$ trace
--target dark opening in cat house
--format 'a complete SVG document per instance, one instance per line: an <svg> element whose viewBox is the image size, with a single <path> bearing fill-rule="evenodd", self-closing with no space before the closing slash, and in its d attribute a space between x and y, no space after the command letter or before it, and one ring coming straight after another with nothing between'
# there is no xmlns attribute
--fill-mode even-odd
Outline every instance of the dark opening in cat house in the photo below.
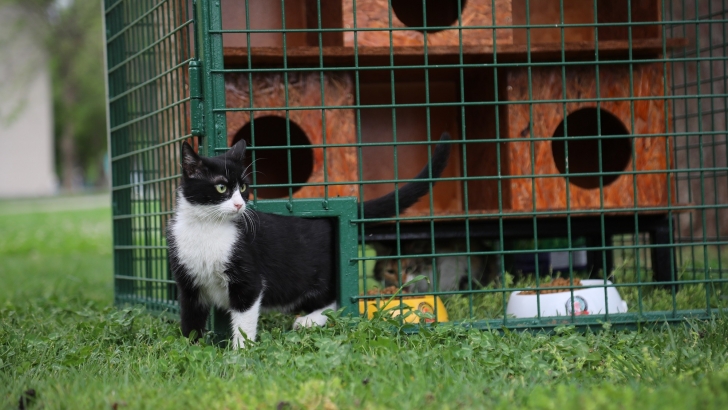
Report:
<svg viewBox="0 0 728 410"><path fill-rule="evenodd" d="M246 141L246 145L261 148L283 147L276 149L263 149L259 150L255 159L256 163L256 182L261 185L278 185L273 187L262 187L257 189L257 196L265 199L286 197L289 193L289 188L295 193L300 190L302 186L288 186L289 181L294 184L301 184L307 182L312 175L314 163L313 149L309 148L310 141L306 134L296 123L277 116L268 116L255 119L241 128L235 135L231 144L233 145L242 139ZM253 144L253 124L256 128L255 137L255 144ZM298 148L284 148L291 146Z"/></svg>
<svg viewBox="0 0 728 410"><path fill-rule="evenodd" d="M676 200L668 194L673 190L668 174L672 158L665 134L669 133L668 112L664 95L665 73L660 63L631 66L613 64L598 70L592 65L562 67L540 67L529 70L518 68L510 70L504 92L506 100L518 103L505 106L508 143L504 145L507 153L507 173L515 177L506 185L511 197L510 208L515 210L610 209L666 206ZM565 145L563 139L553 140L549 137L565 136L569 139L570 172L578 170L598 173L600 160L603 172L622 172L618 174L603 175L604 187L599 191L599 175L571 180L567 191L566 179L551 177L565 173ZM595 139L577 140L581 136L597 136L597 120L601 120L602 152L599 157L599 145ZM535 104L522 104L529 99L536 100Z"/></svg>
<svg viewBox="0 0 728 410"><path fill-rule="evenodd" d="M294 188L294 198L322 197L327 191L330 196L357 196L357 186L350 184L356 180L357 166L356 151L352 144L357 140L353 105L352 77L347 73L333 72L321 74L310 72L297 72L285 76L279 73L264 73L253 75L251 88L247 74L229 74L225 76L225 92L227 105L237 110L227 113L227 145L230 146L243 135L249 136L251 116L255 118L255 147L286 146L289 129L291 145L311 145L311 147L290 148L292 183L307 182L307 186ZM288 183L288 149L274 151L276 156L261 161L261 166L269 168L270 174L261 177L265 180ZM289 195L287 187L265 189L261 191L262 198L280 197ZM331 106L339 108L329 110L315 109L285 110L287 106ZM256 158L265 158L271 150L263 149L255 153ZM338 184L348 180L348 185Z"/></svg>
<svg viewBox="0 0 728 410"><path fill-rule="evenodd" d="M632 153L632 148L630 140L627 136L629 132L619 119L605 110L593 108L583 108L569 114L559 125L553 133L553 137L563 138L568 135L571 139L557 140L552 141L552 153L556 167L561 174L566 174L568 165L568 172L574 174L596 174L569 177L569 182L583 188L591 189L612 184L628 167ZM610 173L600 178L598 173ZM567 141L569 155L567 160ZM584 139L580 137L596 137Z"/></svg>
<svg viewBox="0 0 728 410"><path fill-rule="evenodd" d="M378 28L382 30L368 30L357 33L357 42L358 46L385 47L390 46L390 34L392 46L415 46L424 44L425 36L423 30L400 30L409 27L435 27L451 27L427 30L427 44L434 46L450 46L457 47L461 40L463 45L492 45L494 36L498 42L512 43L512 30L507 26L511 24L511 0L457 0L427 1L423 11L422 1L399 0L391 1L391 11L389 7L389 0L356 0L356 14L353 0L343 0L342 12L344 28ZM344 46L354 46L354 32L344 32ZM492 25L505 27L494 30L485 28ZM390 32L389 27L399 29ZM467 30L458 30L465 26ZM426 20L422 19L426 13Z"/></svg>
<svg viewBox="0 0 728 410"><path fill-rule="evenodd" d="M431 27L450 26L458 23L467 5L467 0L458 0L428 1L424 3L424 8L422 2L404 0L391 0L391 9L393 13L405 26L412 27ZM425 30L429 33L433 33L444 30L441 28L433 28Z"/></svg>

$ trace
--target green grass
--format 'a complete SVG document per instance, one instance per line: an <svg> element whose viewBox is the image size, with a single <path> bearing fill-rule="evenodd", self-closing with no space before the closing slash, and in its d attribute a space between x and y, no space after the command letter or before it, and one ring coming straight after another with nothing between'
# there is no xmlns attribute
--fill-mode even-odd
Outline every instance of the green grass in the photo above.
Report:
<svg viewBox="0 0 728 410"><path fill-rule="evenodd" d="M80 297L93 302L109 304L113 295L112 281L111 213L107 194L102 197L97 196L0 202L0 273L3 285L0 289L0 298L12 301L46 299L57 295L63 297Z"/></svg>
<svg viewBox="0 0 728 410"><path fill-rule="evenodd" d="M559 328L555 334L486 332L444 325L409 336L383 321L338 318L329 328L290 332L291 317L280 315L265 316L258 343L244 351L233 351L202 344L193 346L180 336L177 324L157 318L137 308L113 308L110 212L107 206L93 207L81 199L82 211L53 206L55 199L44 199L34 203L0 202L0 408L17 408L20 395L33 388L37 397L27 408L177 409L182 408L466 408L603 409L728 408L728 319L723 317L673 326L656 325L633 332L608 330L580 333L571 328Z"/></svg>

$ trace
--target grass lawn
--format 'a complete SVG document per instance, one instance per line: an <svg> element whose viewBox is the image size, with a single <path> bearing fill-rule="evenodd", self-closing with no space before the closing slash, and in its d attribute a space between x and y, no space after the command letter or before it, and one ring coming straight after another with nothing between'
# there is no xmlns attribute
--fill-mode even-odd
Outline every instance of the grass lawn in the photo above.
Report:
<svg viewBox="0 0 728 410"><path fill-rule="evenodd" d="M0 408L16 408L23 392L35 391L26 408L58 409L303 408L464 408L605 409L728 408L728 318L621 332L610 330L587 334L561 327L555 335L479 331L443 326L414 335L400 334L381 322L338 318L330 328L291 332L278 326L292 321L280 315L265 316L258 343L241 353L204 345L191 345L180 335L177 325L151 316L138 309L113 307L110 209L102 197L0 202Z"/></svg>

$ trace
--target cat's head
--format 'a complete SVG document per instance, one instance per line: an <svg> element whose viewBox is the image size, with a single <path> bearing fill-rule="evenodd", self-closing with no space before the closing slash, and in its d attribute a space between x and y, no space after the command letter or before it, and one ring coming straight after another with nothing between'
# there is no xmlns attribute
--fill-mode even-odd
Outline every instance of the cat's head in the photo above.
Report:
<svg viewBox="0 0 728 410"><path fill-rule="evenodd" d="M244 214L249 196L248 181L245 171L244 161L246 148L245 141L241 140L225 153L214 157L200 157L188 143L183 142L181 155L182 165L182 181L180 192L183 199L202 216L206 216L212 219L234 219Z"/></svg>
<svg viewBox="0 0 728 410"><path fill-rule="evenodd" d="M399 262L395 259L382 259L377 261L374 268L374 278L383 283L385 287L398 287L412 280L417 276L423 274L426 267L426 262L421 258L402 258ZM412 284L404 289L406 291L412 291ZM401 265L401 271L398 269ZM401 282L400 279L400 271L401 273Z"/></svg>
<svg viewBox="0 0 728 410"><path fill-rule="evenodd" d="M394 286L399 287L420 275L427 274L432 270L429 258L415 257L404 257L406 255L424 254L429 253L430 240L418 241L403 242L401 253L403 257L399 260L395 259L378 259L374 267L374 277L388 287ZM371 243L377 252L377 256L389 256L396 252L394 248L386 246L377 242ZM426 291L428 285L426 281L421 281L403 288L406 292L419 291Z"/></svg>

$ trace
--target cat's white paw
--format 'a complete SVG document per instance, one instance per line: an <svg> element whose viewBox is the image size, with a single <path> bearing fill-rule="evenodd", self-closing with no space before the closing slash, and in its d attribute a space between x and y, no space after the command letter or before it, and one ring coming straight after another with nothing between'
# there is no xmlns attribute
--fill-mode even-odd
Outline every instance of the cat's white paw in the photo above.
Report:
<svg viewBox="0 0 728 410"><path fill-rule="evenodd" d="M255 341L257 330L257 324L262 296L262 292L251 308L243 312L232 310L230 312L232 324L233 340L233 349L241 349L245 347L246 339L250 341Z"/></svg>
<svg viewBox="0 0 728 410"><path fill-rule="evenodd" d="M240 332L236 332L233 338L233 349L237 350L240 349L244 349L245 347L245 338Z"/></svg>
<svg viewBox="0 0 728 410"><path fill-rule="evenodd" d="M297 317L294 322L293 329L299 329L304 327L323 326L325 325L328 319L327 317L317 312L312 313L304 316Z"/></svg>
<svg viewBox="0 0 728 410"><path fill-rule="evenodd" d="M327 323L328 317L322 314L325 310L336 310L336 303L331 303L333 304L328 305L323 308L314 311L304 316L297 317L294 322L293 327L294 330L299 329L304 327L323 326Z"/></svg>

